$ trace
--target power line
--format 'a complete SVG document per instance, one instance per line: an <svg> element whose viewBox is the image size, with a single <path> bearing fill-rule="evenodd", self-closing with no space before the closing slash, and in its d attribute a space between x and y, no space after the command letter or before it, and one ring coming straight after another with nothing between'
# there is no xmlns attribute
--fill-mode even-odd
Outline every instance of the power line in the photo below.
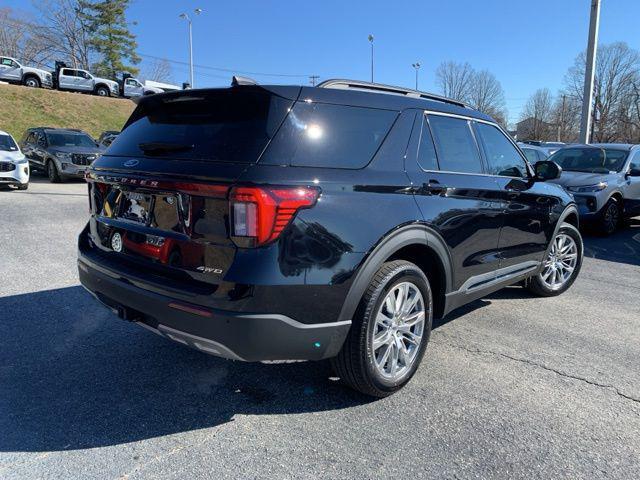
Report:
<svg viewBox="0 0 640 480"><path fill-rule="evenodd" d="M294 74L272 73L249 71L211 66L194 64L194 67L202 69L226 72L231 73L238 73L248 75L266 76L295 78L310 77L308 74ZM185 62L147 54L138 54L140 57L163 61L167 61L171 63L184 65L188 65L188 62Z"/></svg>

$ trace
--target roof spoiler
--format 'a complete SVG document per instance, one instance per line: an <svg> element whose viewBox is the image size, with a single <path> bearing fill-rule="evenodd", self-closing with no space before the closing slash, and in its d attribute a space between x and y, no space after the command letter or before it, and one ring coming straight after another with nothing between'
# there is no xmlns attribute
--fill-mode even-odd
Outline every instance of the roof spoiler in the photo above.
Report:
<svg viewBox="0 0 640 480"><path fill-rule="evenodd" d="M248 77L238 76L234 75L232 78L231 85L232 87L236 87L244 85L258 85L258 83L254 80Z"/></svg>

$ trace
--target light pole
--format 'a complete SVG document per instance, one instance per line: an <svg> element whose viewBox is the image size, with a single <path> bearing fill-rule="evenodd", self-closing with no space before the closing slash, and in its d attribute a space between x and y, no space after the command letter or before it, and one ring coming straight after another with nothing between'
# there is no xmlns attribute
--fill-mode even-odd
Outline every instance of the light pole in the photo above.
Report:
<svg viewBox="0 0 640 480"><path fill-rule="evenodd" d="M589 143L590 135L592 127L592 106L593 96L596 56L598 36L600 9L600 0L592 0L591 4L590 23L587 52L585 74L582 111L581 126L579 138L580 143L586 144Z"/></svg>
<svg viewBox="0 0 640 480"><path fill-rule="evenodd" d="M192 21L187 13L182 13L178 16L181 18L187 20L188 24L189 44L189 54L190 76L190 82L191 88L194 88L194 81L193 58L193 53L192 30ZM198 15L204 11L200 8L196 8L194 11L195 14Z"/></svg>
<svg viewBox="0 0 640 480"><path fill-rule="evenodd" d="M413 63L412 66L415 70L415 89L417 92L418 88L418 74L420 67L421 66L419 62L415 62L417 63Z"/></svg>
<svg viewBox="0 0 640 480"><path fill-rule="evenodd" d="M374 45L373 40L374 42L374 37L372 34L368 34L368 41L370 42L371 46L371 83L375 82L374 81Z"/></svg>

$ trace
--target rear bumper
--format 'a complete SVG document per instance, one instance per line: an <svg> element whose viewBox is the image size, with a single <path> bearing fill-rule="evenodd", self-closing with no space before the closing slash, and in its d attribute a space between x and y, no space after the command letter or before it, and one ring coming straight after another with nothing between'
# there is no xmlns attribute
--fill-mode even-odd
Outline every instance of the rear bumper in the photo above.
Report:
<svg viewBox="0 0 640 480"><path fill-rule="evenodd" d="M350 328L351 321L314 324L304 324L283 315L223 311L186 303L136 286L79 253L78 265L80 282L92 295L122 318L136 322L170 339L210 354L225 358L248 361L279 360L319 360L337 355Z"/></svg>

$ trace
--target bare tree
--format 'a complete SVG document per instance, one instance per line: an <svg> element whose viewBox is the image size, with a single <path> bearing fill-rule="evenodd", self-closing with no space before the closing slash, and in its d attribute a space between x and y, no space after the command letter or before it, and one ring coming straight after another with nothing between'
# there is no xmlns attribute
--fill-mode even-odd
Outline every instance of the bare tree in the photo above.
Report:
<svg viewBox="0 0 640 480"><path fill-rule="evenodd" d="M173 82L173 78L171 65L169 61L165 59L157 59L151 64L146 67L143 71L141 77L146 80L157 81L155 82L171 83Z"/></svg>
<svg viewBox="0 0 640 480"><path fill-rule="evenodd" d="M606 142L623 140L623 132L626 119L632 109L633 87L639 80L640 54L625 43L619 42L611 44L599 46L596 64L594 87L594 126L592 136L593 141ZM565 82L569 91L581 102L583 97L583 86L585 66L585 55L583 51L576 59L574 65L569 70L565 78Z"/></svg>
<svg viewBox="0 0 640 480"><path fill-rule="evenodd" d="M529 98L521 114L521 120L518 125L518 140L532 139L545 141L553 139L552 110L553 102L551 93L549 89L545 88L536 91Z"/></svg>
<svg viewBox="0 0 640 480"><path fill-rule="evenodd" d="M74 67L88 69L92 59L92 51L89 40L90 34L82 12L82 8L77 0L41 0L34 4L41 14L47 42L55 46L55 53L58 58L68 62Z"/></svg>
<svg viewBox="0 0 640 480"><path fill-rule="evenodd" d="M440 64L436 71L436 81L443 95L456 100L463 101L468 100L473 79L475 72L469 63L459 63L448 61Z"/></svg>
<svg viewBox="0 0 640 480"><path fill-rule="evenodd" d="M18 59L23 62L39 65L43 65L50 60L54 48L46 39L45 30L42 26L35 23L31 18L24 16L15 14L10 8L0 8L0 51L4 54Z"/></svg>
<svg viewBox="0 0 640 480"><path fill-rule="evenodd" d="M504 92L500 83L493 74L486 70L472 73L469 85L469 90L467 98L468 103L474 108L493 117L497 120L506 123L506 116Z"/></svg>
<svg viewBox="0 0 640 480"><path fill-rule="evenodd" d="M568 142L573 142L577 141L579 133L581 109L581 103L577 97L564 91L559 92L553 105L551 116L551 123L553 124L554 132L552 138L557 141Z"/></svg>

